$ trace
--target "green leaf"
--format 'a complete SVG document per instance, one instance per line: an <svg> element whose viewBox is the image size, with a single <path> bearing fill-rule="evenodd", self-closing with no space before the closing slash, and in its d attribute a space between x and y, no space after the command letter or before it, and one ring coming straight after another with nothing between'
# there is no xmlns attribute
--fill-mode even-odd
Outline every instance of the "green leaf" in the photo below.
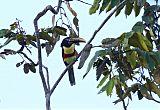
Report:
<svg viewBox="0 0 160 110"><path fill-rule="evenodd" d="M111 0L111 8L113 8L120 3L120 0Z"/></svg>
<svg viewBox="0 0 160 110"><path fill-rule="evenodd" d="M10 25L10 30L15 30L16 29L18 24L15 22L14 23Z"/></svg>
<svg viewBox="0 0 160 110"><path fill-rule="evenodd" d="M157 60L158 64L160 64L160 51L156 51L158 52L155 52L155 57Z"/></svg>
<svg viewBox="0 0 160 110"><path fill-rule="evenodd" d="M73 20L74 25L77 27L78 25L79 19L78 21L77 17L74 17Z"/></svg>
<svg viewBox="0 0 160 110"><path fill-rule="evenodd" d="M128 42L132 39L130 39L134 34L134 32L128 32L121 35L122 38L123 36L123 41L122 39L123 43L123 47L125 48L129 46L127 45L131 43Z"/></svg>
<svg viewBox="0 0 160 110"><path fill-rule="evenodd" d="M102 1L100 0L94 0L94 2L90 9L89 8L89 13L90 15L95 13L99 8L100 4L98 4Z"/></svg>
<svg viewBox="0 0 160 110"><path fill-rule="evenodd" d="M138 54L134 51L128 54L126 54L127 60L130 64L133 69L136 65L137 55Z"/></svg>
<svg viewBox="0 0 160 110"><path fill-rule="evenodd" d="M114 86L114 79L112 77L112 79L108 81L106 90L107 96L111 96L112 95L112 91Z"/></svg>
<svg viewBox="0 0 160 110"><path fill-rule="evenodd" d="M138 16L140 12L141 6L139 6L137 2L139 1L137 0L134 2L134 8L135 16L137 17Z"/></svg>
<svg viewBox="0 0 160 110"><path fill-rule="evenodd" d="M104 10L110 2L112 0L103 0L102 6L101 6L99 14L100 13L103 11L104 11Z"/></svg>
<svg viewBox="0 0 160 110"><path fill-rule="evenodd" d="M26 39L32 41L36 41L36 37L32 35L25 35Z"/></svg>
<svg viewBox="0 0 160 110"><path fill-rule="evenodd" d="M154 24L154 18L151 16L142 16L142 20L148 25L150 24Z"/></svg>
<svg viewBox="0 0 160 110"><path fill-rule="evenodd" d="M111 1L107 6L106 8L106 12L110 11L112 9L111 5Z"/></svg>
<svg viewBox="0 0 160 110"><path fill-rule="evenodd" d="M0 38L2 38L11 31L8 29L1 29L0 32Z"/></svg>
<svg viewBox="0 0 160 110"><path fill-rule="evenodd" d="M16 37L10 37L12 38L8 38L3 45L0 45L0 49L1 48L9 44L12 40L16 40Z"/></svg>
<svg viewBox="0 0 160 110"><path fill-rule="evenodd" d="M67 34L67 29L63 27L57 26L56 25L53 29L53 33L54 32L58 34L63 36L67 36L66 32Z"/></svg>
<svg viewBox="0 0 160 110"><path fill-rule="evenodd" d="M89 10L89 14L92 15L92 14L96 13L97 9L98 11L99 5L100 4L96 4L92 5L92 6Z"/></svg>
<svg viewBox="0 0 160 110"><path fill-rule="evenodd" d="M147 81L147 85L148 87L147 88L156 94L160 97L160 89L158 88L158 84L157 86L154 82L151 82L148 78Z"/></svg>
<svg viewBox="0 0 160 110"><path fill-rule="evenodd" d="M132 29L134 32L138 32L143 33L144 29L144 27L143 22L137 22L132 28Z"/></svg>
<svg viewBox="0 0 160 110"><path fill-rule="evenodd" d="M123 5L116 10L115 17L119 15L122 9L124 8L125 4Z"/></svg>
<svg viewBox="0 0 160 110"><path fill-rule="evenodd" d="M109 75L110 74L106 74L106 76L104 76L100 82L97 87L98 88L104 84L104 83L107 79Z"/></svg>
<svg viewBox="0 0 160 110"><path fill-rule="evenodd" d="M126 15L130 15L132 11L133 7L133 4L129 1L127 1L125 9L125 13Z"/></svg>
<svg viewBox="0 0 160 110"><path fill-rule="evenodd" d="M147 62L148 67L152 72L155 66L155 62L151 57L149 53L145 52L145 55L144 53L145 57L144 55L145 58Z"/></svg>
<svg viewBox="0 0 160 110"><path fill-rule="evenodd" d="M92 67L94 63L99 56L103 56L106 55L107 51L106 53L106 50L100 50L96 52L94 56L90 61L88 65L87 70L84 76L83 77L84 79L85 77L88 73Z"/></svg>
<svg viewBox="0 0 160 110"><path fill-rule="evenodd" d="M123 72L118 71L119 73L119 77L120 81L124 83L127 79L127 77L123 74L121 73Z"/></svg>
<svg viewBox="0 0 160 110"><path fill-rule="evenodd" d="M78 22L79 22L78 18L75 16L73 19L73 23L75 26L77 31L79 32L79 26Z"/></svg>
<svg viewBox="0 0 160 110"><path fill-rule="evenodd" d="M34 65L33 64L29 64L29 70L34 73L36 73L36 69Z"/></svg>
<svg viewBox="0 0 160 110"><path fill-rule="evenodd" d="M53 38L46 32L39 32L40 39L45 40L47 40L49 42L53 42Z"/></svg>
<svg viewBox="0 0 160 110"><path fill-rule="evenodd" d="M141 86L140 87L140 91L143 96L144 97L149 100L152 100L154 98L151 96L150 95L148 92L147 88L143 85Z"/></svg>
<svg viewBox="0 0 160 110"><path fill-rule="evenodd" d="M29 72L29 65L30 67L29 63L25 63L23 69L25 74L28 74Z"/></svg>

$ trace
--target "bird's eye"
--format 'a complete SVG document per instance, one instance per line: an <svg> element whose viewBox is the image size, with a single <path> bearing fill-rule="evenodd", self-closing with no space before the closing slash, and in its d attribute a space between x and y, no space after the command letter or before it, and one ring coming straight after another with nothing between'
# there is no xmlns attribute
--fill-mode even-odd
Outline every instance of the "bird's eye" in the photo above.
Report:
<svg viewBox="0 0 160 110"><path fill-rule="evenodd" d="M71 43L71 40L69 39L66 40L68 41L66 42Z"/></svg>

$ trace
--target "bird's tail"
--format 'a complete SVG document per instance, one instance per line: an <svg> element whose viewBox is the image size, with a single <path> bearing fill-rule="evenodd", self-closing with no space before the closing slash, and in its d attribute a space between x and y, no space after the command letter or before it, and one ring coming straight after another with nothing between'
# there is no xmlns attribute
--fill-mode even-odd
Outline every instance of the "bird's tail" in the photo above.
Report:
<svg viewBox="0 0 160 110"><path fill-rule="evenodd" d="M75 85L76 83L75 84L75 79L73 67L70 67L68 70L69 81L70 81L71 86Z"/></svg>

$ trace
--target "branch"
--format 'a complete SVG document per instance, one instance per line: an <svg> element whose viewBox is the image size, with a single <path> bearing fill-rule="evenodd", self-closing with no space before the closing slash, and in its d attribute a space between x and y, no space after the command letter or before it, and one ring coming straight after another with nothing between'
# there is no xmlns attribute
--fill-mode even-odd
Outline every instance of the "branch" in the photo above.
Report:
<svg viewBox="0 0 160 110"><path fill-rule="evenodd" d="M123 106L124 110L127 110L127 106L125 104L124 98L122 101L123 102Z"/></svg>
<svg viewBox="0 0 160 110"><path fill-rule="evenodd" d="M38 60L39 68L39 72L42 82L45 93L46 96L47 94L49 89L47 87L46 81L44 76L42 66L43 66L42 63L41 48L40 39L38 25L38 21L41 17L45 15L48 10L49 10L54 14L58 14L60 6L61 6L62 0L59 0L58 3L57 10L56 10L50 5L47 6L42 12L38 13L34 20L34 24L36 37L38 52Z"/></svg>
<svg viewBox="0 0 160 110"><path fill-rule="evenodd" d="M126 0L125 0L119 4L107 17L101 24L98 28L96 31L95 29L95 31L90 39L86 44L79 54L78 54L76 58L72 63L68 65L59 77L53 86L51 90L51 94L52 94L59 83L67 71L78 59L81 55L82 52L86 46L86 45L90 44L95 37L96 35L101 29L105 24L111 17L120 7L126 3Z"/></svg>
<svg viewBox="0 0 160 110"><path fill-rule="evenodd" d="M34 63L26 54L21 51L17 51L18 54L21 54L29 61L35 66L36 66L38 65Z"/></svg>
<svg viewBox="0 0 160 110"><path fill-rule="evenodd" d="M85 2L81 0L76 0L78 1L87 5L93 6L92 5L92 4Z"/></svg>
<svg viewBox="0 0 160 110"><path fill-rule="evenodd" d="M48 68L47 67L43 65L43 67L46 71L46 75L47 79L46 77L47 81L47 85L49 91L50 90L50 86L49 79L49 75Z"/></svg>

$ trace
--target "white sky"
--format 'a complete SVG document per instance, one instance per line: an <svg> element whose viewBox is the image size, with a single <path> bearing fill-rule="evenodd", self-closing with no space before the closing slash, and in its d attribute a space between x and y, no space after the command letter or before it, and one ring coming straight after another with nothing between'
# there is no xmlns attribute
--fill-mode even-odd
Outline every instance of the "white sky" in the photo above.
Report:
<svg viewBox="0 0 160 110"><path fill-rule="evenodd" d="M0 62L0 110L45 110L45 103L44 94L40 78L38 73L36 74L30 73L26 76L23 72L23 67L16 68L15 64L21 61L21 58L18 56L8 56L6 60L1 59ZM96 87L98 83L95 79L95 71L92 70L84 80L81 80L86 70L85 68L79 70L77 69L78 63L75 64L76 87L71 87L69 83L67 73L56 89L52 96L51 103L52 109L57 110L105 110L105 109L114 110L116 109L123 110L122 103L115 105L112 102L116 99L116 95L110 98L104 93L97 95L98 91ZM43 10L43 8L49 4L53 4L54 7L57 2L53 3L54 0L2 0L0 6L0 11L1 15L0 20L0 29L4 28L8 28L10 24L14 22L16 18L23 20L22 25L25 30L30 34L33 34L34 30L33 24L33 20L37 13ZM93 33L98 27L107 15L104 13L100 15L96 14L91 16L88 13L88 8L90 7L79 2L73 2L71 5L76 11L78 13L78 17L80 24L80 36L86 38L84 39L89 40ZM114 15L112 18L103 28L97 35L93 42L95 44L99 44L103 38L108 37L117 37L123 32L130 31L132 26L137 22L135 21L141 20L140 16L135 19L134 15L128 17L126 18L123 14L115 19ZM49 67L51 87L58 77L65 68L61 58L61 53L60 42L58 42L52 54L47 58L45 53L43 56L43 63ZM152 101L146 101L145 99L138 101L136 94L133 96L133 100L130 104L128 110L141 110L143 109L148 110L159 110L160 106ZM52 14L49 11L39 22L41 27L47 27L51 25L51 18ZM81 46L77 47L77 50L80 51L84 45L83 43ZM36 49L34 54L33 52L33 58L36 62ZM95 49L94 49L89 59L94 55ZM68 15L71 19L73 17L69 12ZM18 48L13 43L12 46L14 48ZM92 0L89 1L92 3ZM84 65L87 67L87 64Z"/></svg>

